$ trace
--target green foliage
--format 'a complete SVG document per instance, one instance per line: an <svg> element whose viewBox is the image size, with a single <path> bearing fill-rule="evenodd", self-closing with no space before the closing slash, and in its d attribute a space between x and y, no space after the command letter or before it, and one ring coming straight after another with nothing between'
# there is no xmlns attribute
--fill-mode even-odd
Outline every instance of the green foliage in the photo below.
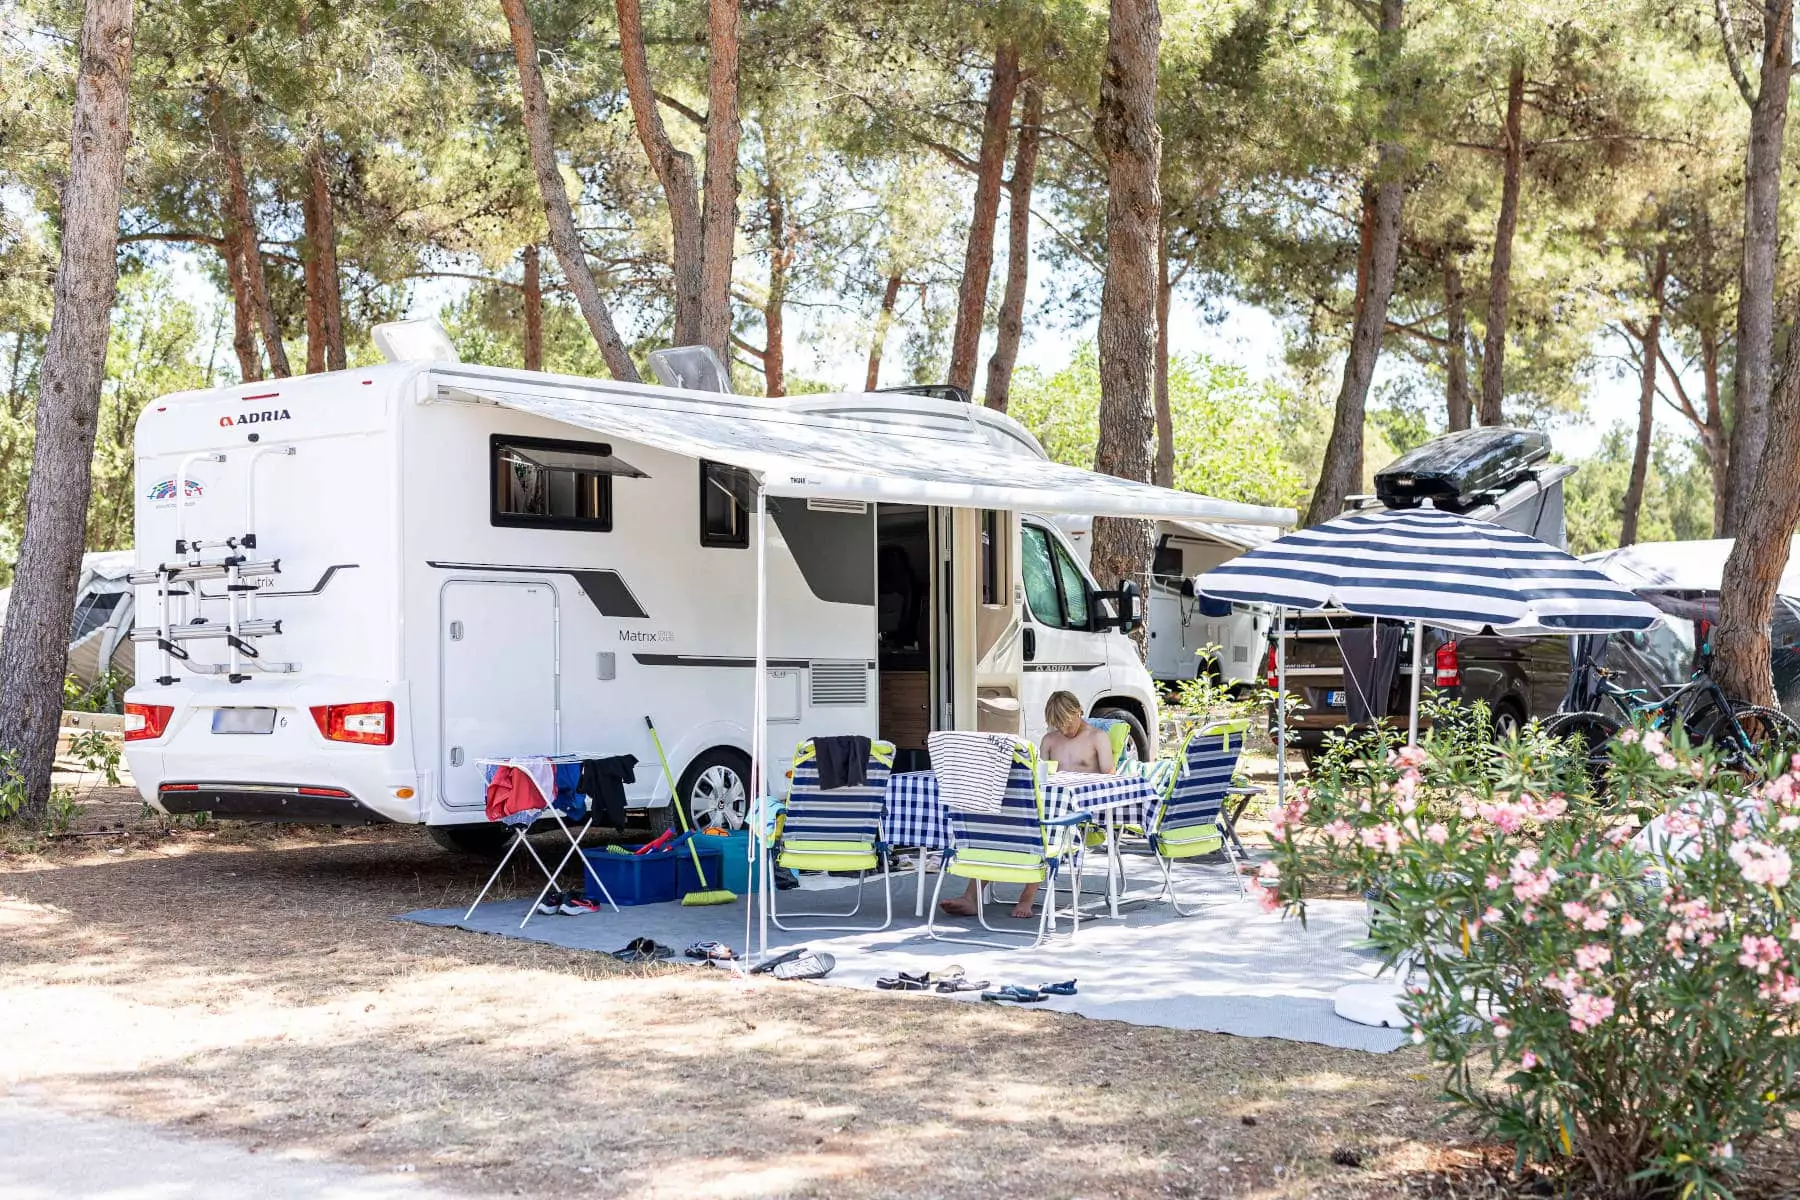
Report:
<svg viewBox="0 0 1800 1200"><path fill-rule="evenodd" d="M1264 907L1304 910L1306 897L1325 878L1372 896L1371 940L1411 983L1401 1006L1429 1054L1446 1072L1445 1099L1529 1160L1564 1173L1583 1195L1728 1197L1746 1148L1800 1111L1800 928L1794 916L1800 893L1791 865L1800 848L1800 794L1790 773L1753 788L1710 756L1655 733L1626 732L1615 745L1608 780L1618 807L1602 810L1566 786L1580 778L1578 754L1531 731L1502 747L1447 725L1433 728L1422 746L1394 748L1377 740L1318 775L1274 816L1275 859L1263 870Z"/></svg>
<svg viewBox="0 0 1800 1200"><path fill-rule="evenodd" d="M122 756L122 742L117 738L97 729L89 729L75 735L70 741L69 754L82 764L84 771L101 774L108 786L118 786L120 782L119 767Z"/></svg>
<svg viewBox="0 0 1800 1200"><path fill-rule="evenodd" d="M91 684L85 685L74 675L65 676L63 690L63 710L75 712L118 712L125 691L124 682L115 672L107 671Z"/></svg>
<svg viewBox="0 0 1800 1200"><path fill-rule="evenodd" d="M1306 480L1281 453L1280 413L1289 396L1273 382L1253 380L1243 368L1197 355L1172 357L1169 373L1170 408L1175 432L1175 486L1227 500L1287 505L1298 503L1306 494ZM1052 460L1092 468L1098 428L1099 377L1097 348L1090 342L1079 349L1068 366L1052 374L1029 368L1020 369L1013 384L1009 412L1037 436Z"/></svg>
<svg viewBox="0 0 1800 1200"><path fill-rule="evenodd" d="M1684 445L1662 430L1653 441L1639 528L1640 542L1705 539L1712 537L1713 519L1711 483L1709 469ZM1598 451L1583 462L1565 486L1567 540L1570 552L1579 555L1617 546L1623 502L1629 481L1635 432L1620 424L1608 431Z"/></svg>

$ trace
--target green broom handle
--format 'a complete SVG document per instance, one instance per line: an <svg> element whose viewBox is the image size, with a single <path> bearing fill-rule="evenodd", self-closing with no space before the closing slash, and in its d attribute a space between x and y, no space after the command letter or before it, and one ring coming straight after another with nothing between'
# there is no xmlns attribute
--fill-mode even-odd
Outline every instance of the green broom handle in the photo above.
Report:
<svg viewBox="0 0 1800 1200"><path fill-rule="evenodd" d="M657 730L651 717L646 715L644 719L650 732L663 774L670 790L670 803L675 808L678 819L684 832L689 835L687 841L691 858L699 880L701 891L710 890L693 839L693 832L671 771Z"/></svg>

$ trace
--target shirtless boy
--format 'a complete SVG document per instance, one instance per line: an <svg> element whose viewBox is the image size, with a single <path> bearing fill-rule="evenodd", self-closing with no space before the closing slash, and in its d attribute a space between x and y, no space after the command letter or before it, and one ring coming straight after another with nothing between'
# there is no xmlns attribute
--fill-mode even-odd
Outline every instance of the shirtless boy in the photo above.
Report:
<svg viewBox="0 0 1800 1200"><path fill-rule="evenodd" d="M1056 764L1057 770L1096 774L1112 774L1115 764L1110 737L1102 730L1086 722L1078 698L1068 691L1058 691L1048 698L1045 713L1050 730L1041 742L1041 759ZM979 902L979 881L971 880L963 896L942 901L940 907L947 913L955 915L975 915ZM1028 884L1010 913L1014 918L1025 919L1031 916L1039 885Z"/></svg>

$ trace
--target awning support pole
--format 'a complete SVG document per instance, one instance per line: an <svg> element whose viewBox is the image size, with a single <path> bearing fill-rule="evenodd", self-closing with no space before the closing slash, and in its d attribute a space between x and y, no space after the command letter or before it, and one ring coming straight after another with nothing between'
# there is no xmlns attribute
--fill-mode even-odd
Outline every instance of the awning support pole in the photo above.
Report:
<svg viewBox="0 0 1800 1200"><path fill-rule="evenodd" d="M756 496L756 617L754 685L754 723L752 733L752 776L753 806L759 813L759 835L766 819L764 804L769 792L767 773L768 754L767 735L767 594L766 579L767 557L767 493L759 479ZM759 959L767 954L768 920L768 899L772 889L768 846L759 837L760 906Z"/></svg>
<svg viewBox="0 0 1800 1200"><path fill-rule="evenodd" d="M1276 716L1277 784L1277 805L1284 805L1287 769L1287 759L1285 729L1286 725L1285 676L1285 607L1278 607L1276 611L1276 653L1277 675Z"/></svg>
<svg viewBox="0 0 1800 1200"><path fill-rule="evenodd" d="M1410 689L1410 701L1408 745L1416 745L1418 740L1418 723L1422 680L1423 626L1421 620L1414 620L1413 625L1413 651L1412 674Z"/></svg>

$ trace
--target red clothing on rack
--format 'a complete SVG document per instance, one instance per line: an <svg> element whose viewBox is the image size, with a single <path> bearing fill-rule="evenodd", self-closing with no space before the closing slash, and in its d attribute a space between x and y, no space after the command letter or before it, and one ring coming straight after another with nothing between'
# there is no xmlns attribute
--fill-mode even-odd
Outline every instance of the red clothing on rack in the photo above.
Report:
<svg viewBox="0 0 1800 1200"><path fill-rule="evenodd" d="M486 792L486 816L491 821L497 821L514 813L543 809L547 804L538 786L524 771L512 766L501 766L495 772Z"/></svg>

